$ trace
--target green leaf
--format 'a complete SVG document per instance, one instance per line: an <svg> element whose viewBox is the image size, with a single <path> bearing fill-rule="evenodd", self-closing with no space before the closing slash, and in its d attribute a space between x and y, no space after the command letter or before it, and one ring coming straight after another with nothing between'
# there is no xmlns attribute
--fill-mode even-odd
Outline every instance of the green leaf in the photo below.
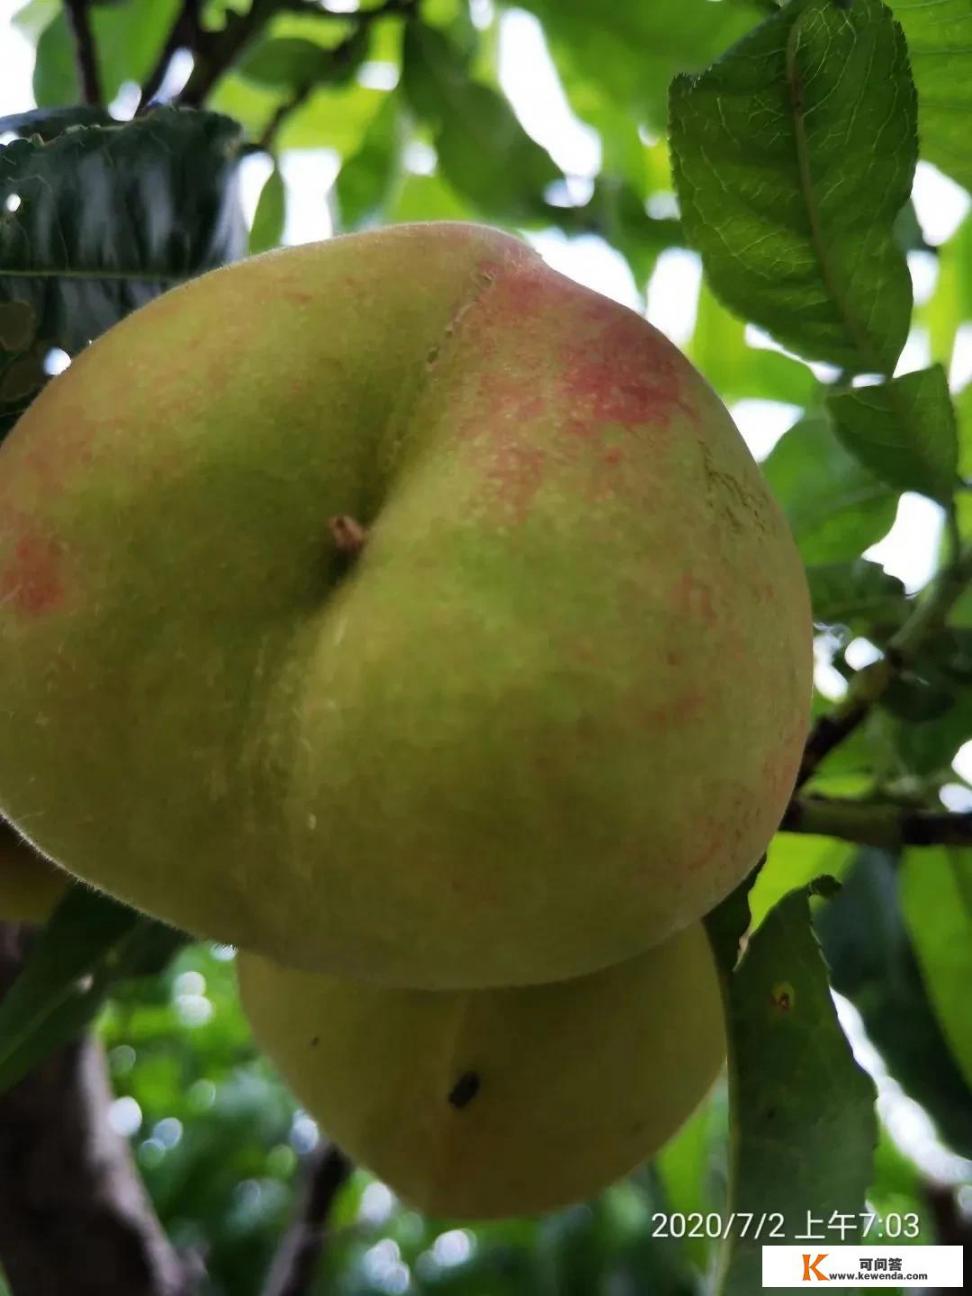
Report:
<svg viewBox="0 0 972 1296"><path fill-rule="evenodd" d="M102 93L108 103L115 97L124 82L143 83L156 62L182 0L128 0L122 4L91 6L90 16ZM44 29L38 41L33 83L35 98L41 107L73 104L79 97L74 46L62 5L59 12Z"/></svg>
<svg viewBox="0 0 972 1296"><path fill-rule="evenodd" d="M831 838L804 834L776 833L769 847L766 861L760 871L750 897L751 929L756 930L780 901L794 889L807 886L821 876L841 878L854 853L853 845Z"/></svg>
<svg viewBox="0 0 972 1296"><path fill-rule="evenodd" d="M782 899L755 934L728 987L730 1110L733 1130L728 1211L753 1213L754 1226L745 1238L735 1231L724 1245L716 1288L721 1296L750 1296L759 1289L762 1238L754 1235L757 1220L783 1218L783 1230L791 1239L805 1223L808 1211L827 1220L834 1211L855 1214L863 1210L872 1171L877 1132L872 1083L856 1064L836 1017L825 966L811 926L808 894L803 888Z"/></svg>
<svg viewBox="0 0 972 1296"><path fill-rule="evenodd" d="M972 1092L972 1015L968 1010L969 987L972 983L972 850L941 848L910 850L904 856L900 879L902 912L932 1004L955 1060Z"/></svg>
<svg viewBox="0 0 972 1296"><path fill-rule="evenodd" d="M469 220L472 216L470 208L441 176L407 173L396 195L390 214L390 220L395 223L421 220Z"/></svg>
<svg viewBox="0 0 972 1296"><path fill-rule="evenodd" d="M249 238L249 254L256 254L278 246L281 242L286 218L286 190L284 181L276 161L261 191L255 212Z"/></svg>
<svg viewBox="0 0 972 1296"><path fill-rule="evenodd" d="M948 781L952 776L950 766L957 752L972 732L972 688L967 687L954 693L947 706L938 701L931 709L930 717L917 723L915 719L894 721L892 733L893 742L899 761L906 771L923 778L936 778L941 782ZM900 715L904 709L899 691L897 709ZM915 711L921 706L921 698L915 700Z"/></svg>
<svg viewBox="0 0 972 1296"><path fill-rule="evenodd" d="M23 969L0 1004L0 1093L14 1084L57 1047L71 1039L94 1018L115 979L157 969L186 938L105 896L76 885L68 890L32 946Z"/></svg>
<svg viewBox="0 0 972 1296"><path fill-rule="evenodd" d="M972 189L972 154L969 147L967 123L972 115L972 9L967 0L888 0L906 35L919 101L919 128L922 154L968 189Z"/></svg>
<svg viewBox="0 0 972 1296"><path fill-rule="evenodd" d="M943 366L937 364L928 369L909 373L884 383L853 388L827 397L837 436L856 457L879 478L898 491L915 490L943 503L949 500L957 482L958 450L956 419Z"/></svg>
<svg viewBox="0 0 972 1296"><path fill-rule="evenodd" d="M909 610L903 584L899 579L886 573L880 565L863 559L851 562L814 565L807 569L814 621L826 625L841 625L856 633L866 633L876 626L896 628Z"/></svg>
<svg viewBox="0 0 972 1296"><path fill-rule="evenodd" d="M944 1139L962 1156L972 1154L972 1092L957 1066L933 1010L913 952L899 902L896 858L885 852L867 849L861 851L838 896L820 910L815 919L835 989L853 1002L862 1016L867 1034L902 1087L929 1112Z"/></svg>
<svg viewBox="0 0 972 1296"><path fill-rule="evenodd" d="M694 332L688 348L689 355L725 402L746 399L767 399L803 406L810 403L817 389L817 382L811 370L799 361L778 351L749 346L745 339L745 322L722 305L703 280L701 285Z"/></svg>
<svg viewBox="0 0 972 1296"><path fill-rule="evenodd" d="M32 305L45 343L73 352L131 310L169 286L240 255L245 236L235 183L239 129L233 122L212 114L162 109L126 125L78 127L46 143L19 138L0 148L0 206L12 194L21 199L18 209L0 216L0 300L22 300Z"/></svg>
<svg viewBox="0 0 972 1296"><path fill-rule="evenodd" d="M483 214L508 222L534 222L547 214L544 189L561 174L547 153L522 129L508 101L498 91L471 79L464 56L440 30L412 21L406 29L403 56L403 88L415 112L432 126L440 170L457 193L470 200Z"/></svg>
<svg viewBox="0 0 972 1296"><path fill-rule="evenodd" d="M369 126L358 151L345 161L335 183L334 194L340 229L351 230L375 223L384 213L400 174L402 148L404 144L404 130L397 94L390 93Z"/></svg>
<svg viewBox="0 0 972 1296"><path fill-rule="evenodd" d="M360 64L367 50L367 34L364 27L359 27L355 36L345 43L329 48L312 41L295 37L281 37L264 40L247 53L237 67L239 74L245 79L264 87L297 91L319 83L341 84L349 79Z"/></svg>
<svg viewBox="0 0 972 1296"><path fill-rule="evenodd" d="M879 0L858 0L842 7L829 0L792 0L698 78L677 77L669 99L674 171L686 235L700 252L713 289L733 311L756 322L794 352L856 371L891 373L907 335L912 296L906 260L893 235L894 218L909 196L917 153L914 93L903 34Z"/></svg>
<svg viewBox="0 0 972 1296"><path fill-rule="evenodd" d="M539 16L568 88L583 80L592 84L626 116L661 130L665 124L665 90L675 73L700 69L752 26L759 16L758 4L712 4L707 0L615 0L594 9L589 0L523 0L522 6ZM585 116L583 101L574 101L580 115Z"/></svg>
<svg viewBox="0 0 972 1296"><path fill-rule="evenodd" d="M887 533L894 521L898 495L851 456L836 437L825 413L809 414L782 437L762 465L765 476L787 516L804 560L809 564L844 562L851 560Z"/></svg>

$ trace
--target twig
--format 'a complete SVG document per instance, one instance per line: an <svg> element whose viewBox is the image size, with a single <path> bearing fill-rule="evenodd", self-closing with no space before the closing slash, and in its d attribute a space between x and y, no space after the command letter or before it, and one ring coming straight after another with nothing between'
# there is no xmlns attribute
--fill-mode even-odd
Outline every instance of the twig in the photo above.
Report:
<svg viewBox="0 0 972 1296"><path fill-rule="evenodd" d="M219 79L278 12L296 12L319 18L339 20L353 24L355 34L371 23L385 17L415 15L421 0L387 0L376 6L347 13L330 10L303 0L253 0L250 9L242 14L228 13L225 28L217 32L206 31L197 24L190 48L194 58L193 72L177 99L180 104L192 107L200 107ZM311 87L297 92L305 98Z"/></svg>
<svg viewBox="0 0 972 1296"><path fill-rule="evenodd" d="M136 114L141 116L151 104L163 83L174 55L180 49L194 50L202 33L200 18L200 0L184 0L157 59L142 88Z"/></svg>
<svg viewBox="0 0 972 1296"><path fill-rule="evenodd" d="M101 105L103 101L95 45L89 19L89 7L88 0L65 0L66 17L73 39L79 86L83 101L90 105Z"/></svg>
<svg viewBox="0 0 972 1296"><path fill-rule="evenodd" d="M308 1158L304 1180L293 1221L284 1234L271 1263L262 1296L308 1296L325 1245L327 1219L336 1196L350 1174L352 1164L333 1143L320 1145Z"/></svg>
<svg viewBox="0 0 972 1296"><path fill-rule="evenodd" d="M892 850L905 845L922 846L937 845L972 846L972 812L964 813L915 809L890 802L864 802L809 796L794 799L789 806L780 825L780 831L833 837L850 842Z"/></svg>
<svg viewBox="0 0 972 1296"><path fill-rule="evenodd" d="M858 728L898 675L915 661L928 637L942 626L950 610L972 580L972 546L943 569L926 595L917 604L906 622L888 641L882 658L857 673L853 678L846 696L831 713L820 718L812 730L806 745L797 784L798 790L812 777L825 757Z"/></svg>

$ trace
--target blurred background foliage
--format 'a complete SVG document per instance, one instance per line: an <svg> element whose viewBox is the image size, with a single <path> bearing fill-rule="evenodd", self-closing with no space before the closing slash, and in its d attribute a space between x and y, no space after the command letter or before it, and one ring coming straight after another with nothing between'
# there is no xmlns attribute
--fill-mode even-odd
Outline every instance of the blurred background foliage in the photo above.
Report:
<svg viewBox="0 0 972 1296"><path fill-rule="evenodd" d="M680 73L700 71L778 11L772 0L523 0L514 7L489 0L307 0L107 0L87 6L95 55L85 70L68 9L58 0L27 0L12 22L36 53L32 103L0 124L0 433L38 389L88 339L169 284L245 253L306 237L416 219L480 219L521 231L568 272L643 309L676 338L734 411L790 521L809 571L818 631L817 714L827 713L908 619L916 594L972 535L972 227L967 119L972 106L972 12L965 0L894 0L916 85L920 157L913 194L887 234L909 268L915 303L897 373L944 366L958 421L945 393L922 393L923 429L934 426L935 446L911 442L894 464L830 403L833 385L860 367L844 351L771 341L772 311L746 305L711 239L731 231L733 192L725 200L725 230L707 214L705 184L691 179L699 163L721 184L720 152L707 155L691 124L708 86L728 104L733 65L687 94L676 125L685 211L679 201L666 129L669 82ZM879 1213L921 1215L920 1240L954 1240L972 1217L972 1018L965 1003L972 974L972 848L906 845L881 829L837 835L779 833L750 898L757 925L790 890L825 874L845 882L837 898L813 901L845 1031L877 1085L881 1132L868 1202ZM323 1136L255 1050L237 1004L231 949L185 945L163 971L116 984L97 1021L116 1094L110 1121L127 1136L160 1218L177 1246L202 1258L209 1296L255 1296L293 1211L301 1171ZM591 1202L548 1217L471 1227L420 1217L359 1169L340 1190L330 1215L329 1242L311 1291L352 1296L432 1292L472 1296L686 1296L706 1290L717 1252L703 1219L726 1208L729 1154L724 1086L654 1162ZM972 594L967 594L851 735L818 764L810 791L908 811L972 812ZM700 1237L656 1236L654 1213L700 1214ZM850 174L868 164L868 141L853 142L831 163ZM903 144L884 179L893 186L915 166ZM194 115L145 108L172 103L205 110Z"/></svg>

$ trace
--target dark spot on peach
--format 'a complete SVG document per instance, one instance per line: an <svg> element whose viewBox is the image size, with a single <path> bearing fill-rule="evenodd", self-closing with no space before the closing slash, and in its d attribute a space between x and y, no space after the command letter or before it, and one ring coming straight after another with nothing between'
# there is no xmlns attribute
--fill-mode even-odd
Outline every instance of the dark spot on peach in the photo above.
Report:
<svg viewBox="0 0 972 1296"><path fill-rule="evenodd" d="M468 1071L461 1074L448 1094L448 1103L458 1110L465 1108L476 1096L481 1086L480 1077L474 1072Z"/></svg>

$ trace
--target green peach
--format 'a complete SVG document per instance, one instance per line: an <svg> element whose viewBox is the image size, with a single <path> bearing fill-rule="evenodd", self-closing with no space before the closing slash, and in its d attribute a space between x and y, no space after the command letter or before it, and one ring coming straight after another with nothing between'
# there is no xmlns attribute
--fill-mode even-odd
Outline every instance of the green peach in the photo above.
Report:
<svg viewBox="0 0 972 1296"><path fill-rule="evenodd" d="M0 809L47 853L88 882L184 928L316 970L392 984L448 988L543 982L581 974L631 956L700 917L746 874L775 830L792 788L809 717L811 626L804 572L786 525L726 410L689 362L640 316L554 273L520 240L472 224L407 225L268 254L222 269L169 292L107 332L44 390L0 449Z"/></svg>
<svg viewBox="0 0 972 1296"><path fill-rule="evenodd" d="M530 1214L587 1198L658 1151L699 1104L714 1081L726 1053L722 1005L711 954L701 923L629 961L587 976L551 985L475 991L410 991L371 986L284 968L255 955L240 955L241 998L256 1038L309 1111L346 1152L379 1175L408 1202L430 1214L469 1218Z"/></svg>

